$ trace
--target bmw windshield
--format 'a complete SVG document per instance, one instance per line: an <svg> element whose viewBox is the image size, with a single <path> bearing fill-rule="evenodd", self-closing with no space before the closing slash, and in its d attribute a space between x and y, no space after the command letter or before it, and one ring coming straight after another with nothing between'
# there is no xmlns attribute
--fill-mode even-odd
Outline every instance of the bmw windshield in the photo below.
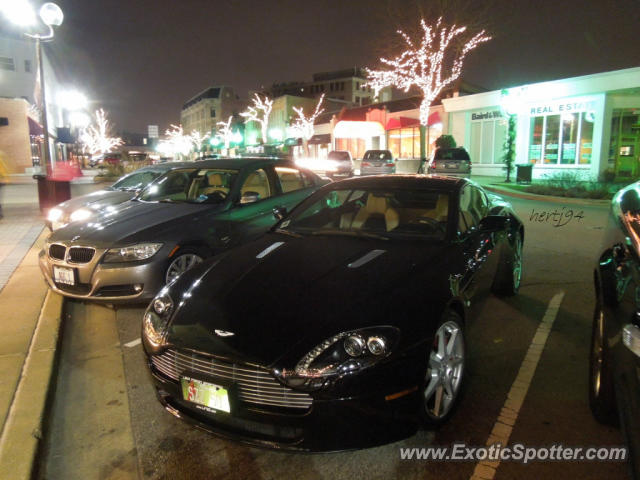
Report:
<svg viewBox="0 0 640 480"><path fill-rule="evenodd" d="M137 199L146 202L216 204L223 203L232 189L238 175L238 170L210 168L206 169L187 168L172 170L154 184L149 186Z"/></svg>
<svg viewBox="0 0 640 480"><path fill-rule="evenodd" d="M442 240L446 237L449 206L449 194L440 191L394 189L337 189L319 193L311 197L292 212L291 216L280 224L279 232L296 235L345 235L380 238L421 237L438 240Z"/></svg>
<svg viewBox="0 0 640 480"><path fill-rule="evenodd" d="M148 185L163 173L160 171L147 170L143 171L134 172L122 178L110 187L111 190L132 191L142 189Z"/></svg>

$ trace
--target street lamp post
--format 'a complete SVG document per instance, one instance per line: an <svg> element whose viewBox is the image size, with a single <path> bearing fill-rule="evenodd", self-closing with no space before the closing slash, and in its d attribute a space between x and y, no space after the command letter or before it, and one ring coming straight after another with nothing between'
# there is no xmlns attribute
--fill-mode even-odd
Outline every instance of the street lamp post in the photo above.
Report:
<svg viewBox="0 0 640 480"><path fill-rule="evenodd" d="M46 3L41 6L39 13L42 21L47 27L49 31L45 34L34 34L24 33L27 37L35 39L36 45L36 53L39 71L39 78L42 109L42 120L44 135L44 142L43 151L45 172L47 172L51 161L47 112L45 87L44 66L42 51L41 42L46 41L51 41L54 36L53 26L57 26L61 25L64 17L62 10L55 3Z"/></svg>

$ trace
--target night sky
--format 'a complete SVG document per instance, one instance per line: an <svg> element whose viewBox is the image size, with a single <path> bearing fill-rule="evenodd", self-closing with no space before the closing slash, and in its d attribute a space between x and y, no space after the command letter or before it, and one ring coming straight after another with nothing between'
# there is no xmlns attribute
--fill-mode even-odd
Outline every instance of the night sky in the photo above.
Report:
<svg viewBox="0 0 640 480"><path fill-rule="evenodd" d="M171 123L178 123L180 110L184 102L210 85L223 84L233 86L243 99L247 97L247 91L283 81L310 81L312 73L361 66L377 67L379 54L390 53L397 38L394 30L403 25L407 28L417 25L419 17L416 0L275 0L179 1L153 0L56 0L64 11L65 21L57 30L51 49L68 82L85 92L97 108L102 107L109 112L117 130L145 132L147 124L159 124L162 132ZM520 84L640 66L640 0L554 0L524 1L484 0L482 11L475 11L471 2L434 0L426 8L440 2L448 5L455 18L485 27L494 38L470 53L463 74L464 81L490 89L496 89Z"/></svg>

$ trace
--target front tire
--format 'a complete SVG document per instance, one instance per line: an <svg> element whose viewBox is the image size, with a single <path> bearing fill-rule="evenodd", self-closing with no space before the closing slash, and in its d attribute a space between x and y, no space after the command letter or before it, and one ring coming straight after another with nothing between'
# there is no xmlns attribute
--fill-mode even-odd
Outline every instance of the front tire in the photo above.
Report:
<svg viewBox="0 0 640 480"><path fill-rule="evenodd" d="M165 284L169 284L183 273L204 260L205 256L199 249L188 247L180 249L174 257L170 259L170 261L165 272Z"/></svg>
<svg viewBox="0 0 640 480"><path fill-rule="evenodd" d="M506 261L501 258L492 287L493 292L499 295L506 296L512 296L517 294L519 290L522 276L523 260L523 241L519 231L514 234L513 246Z"/></svg>
<svg viewBox="0 0 640 480"><path fill-rule="evenodd" d="M438 426L446 422L452 414L459 400L463 384L466 357L466 353L463 324L461 317L454 311L449 310L444 315L435 332L433 345L429 351L422 392L421 416L427 426Z"/></svg>
<svg viewBox="0 0 640 480"><path fill-rule="evenodd" d="M598 299L595 308L592 329L592 333L589 366L589 400L591 411L598 422L608 425L615 425L617 421L615 398L610 360L610 352L606 341L605 316L600 299Z"/></svg>

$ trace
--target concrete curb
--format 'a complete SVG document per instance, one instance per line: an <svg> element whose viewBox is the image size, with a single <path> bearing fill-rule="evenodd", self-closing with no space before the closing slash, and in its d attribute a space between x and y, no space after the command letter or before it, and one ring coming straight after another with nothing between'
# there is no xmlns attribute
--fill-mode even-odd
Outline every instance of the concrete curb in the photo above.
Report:
<svg viewBox="0 0 640 480"><path fill-rule="evenodd" d="M606 206L610 205L611 200L586 199L567 197L540 195L528 193L524 193L506 188L497 187L492 185L484 185L484 189L495 193L522 199L559 203L578 205L583 205Z"/></svg>
<svg viewBox="0 0 640 480"><path fill-rule="evenodd" d="M47 403L52 382L55 362L57 354L63 307L63 297L49 290L46 295L28 352L19 381L0 440L0 478L22 479L27 480L31 478L43 431Z"/></svg>

